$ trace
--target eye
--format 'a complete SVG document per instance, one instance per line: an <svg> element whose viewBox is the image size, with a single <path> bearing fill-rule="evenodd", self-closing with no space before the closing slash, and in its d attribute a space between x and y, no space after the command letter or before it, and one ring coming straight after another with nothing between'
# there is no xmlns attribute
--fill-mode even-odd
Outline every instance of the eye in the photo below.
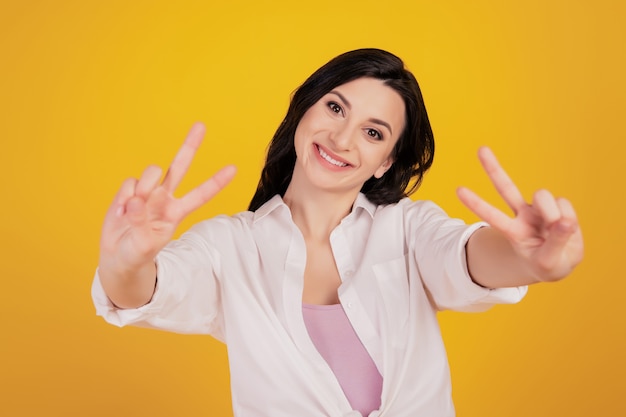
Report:
<svg viewBox="0 0 626 417"><path fill-rule="evenodd" d="M367 135L372 138L379 140L382 140L383 138L382 134L377 130L372 128L370 128L366 130Z"/></svg>
<svg viewBox="0 0 626 417"><path fill-rule="evenodd" d="M335 102L331 101L327 103L328 108L333 112L337 114L343 114L343 110L341 106Z"/></svg>

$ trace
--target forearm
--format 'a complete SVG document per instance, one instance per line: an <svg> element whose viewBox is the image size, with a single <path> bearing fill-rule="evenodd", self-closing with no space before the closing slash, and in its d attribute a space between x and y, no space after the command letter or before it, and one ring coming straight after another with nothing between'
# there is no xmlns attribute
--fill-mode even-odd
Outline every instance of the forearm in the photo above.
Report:
<svg viewBox="0 0 626 417"><path fill-rule="evenodd" d="M120 270L110 265L105 262L101 262L98 268L98 274L102 286L109 299L119 308L136 308L146 304L152 299L156 284L156 266L154 262L147 263L131 270Z"/></svg>
<svg viewBox="0 0 626 417"><path fill-rule="evenodd" d="M499 231L490 227L483 227L474 232L466 244L466 254L468 270L473 281L482 286L489 288L516 287L540 282L524 260L517 255L510 243Z"/></svg>

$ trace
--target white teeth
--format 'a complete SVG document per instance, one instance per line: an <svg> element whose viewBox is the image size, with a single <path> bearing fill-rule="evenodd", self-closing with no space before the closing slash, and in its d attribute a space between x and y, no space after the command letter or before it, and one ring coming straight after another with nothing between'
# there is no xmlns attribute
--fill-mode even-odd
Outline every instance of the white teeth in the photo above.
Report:
<svg viewBox="0 0 626 417"><path fill-rule="evenodd" d="M320 148L319 146L317 147L320 154L324 159L330 163L339 167L344 167L348 165L346 164L336 160L331 157Z"/></svg>

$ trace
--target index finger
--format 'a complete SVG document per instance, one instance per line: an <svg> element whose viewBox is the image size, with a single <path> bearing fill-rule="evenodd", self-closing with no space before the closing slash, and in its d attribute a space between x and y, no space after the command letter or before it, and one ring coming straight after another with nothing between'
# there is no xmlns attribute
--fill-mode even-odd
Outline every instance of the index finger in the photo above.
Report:
<svg viewBox="0 0 626 417"><path fill-rule="evenodd" d="M487 147L481 147L478 152L478 156L483 167L488 176L498 192L516 215L520 207L527 205L522 195L517 187L499 163L493 152Z"/></svg>
<svg viewBox="0 0 626 417"><path fill-rule="evenodd" d="M176 189L189 169L194 156L202 141L205 132L205 128L203 124L198 122L193 125L188 134L183 144L177 153L168 170L163 181L163 187L171 193Z"/></svg>

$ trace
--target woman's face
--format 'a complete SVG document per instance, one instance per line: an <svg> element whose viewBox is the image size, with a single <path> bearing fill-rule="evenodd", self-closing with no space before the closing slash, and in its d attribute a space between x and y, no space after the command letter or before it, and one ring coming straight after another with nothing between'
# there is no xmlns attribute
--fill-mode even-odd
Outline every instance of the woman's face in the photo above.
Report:
<svg viewBox="0 0 626 417"><path fill-rule="evenodd" d="M309 185L325 189L352 191L359 191L364 183L373 176L380 178L393 164L392 152L404 128L405 120L405 105L400 95L381 80L370 78L360 78L335 88L316 103L304 114L295 132L295 147L297 158L292 181L307 181Z"/></svg>

